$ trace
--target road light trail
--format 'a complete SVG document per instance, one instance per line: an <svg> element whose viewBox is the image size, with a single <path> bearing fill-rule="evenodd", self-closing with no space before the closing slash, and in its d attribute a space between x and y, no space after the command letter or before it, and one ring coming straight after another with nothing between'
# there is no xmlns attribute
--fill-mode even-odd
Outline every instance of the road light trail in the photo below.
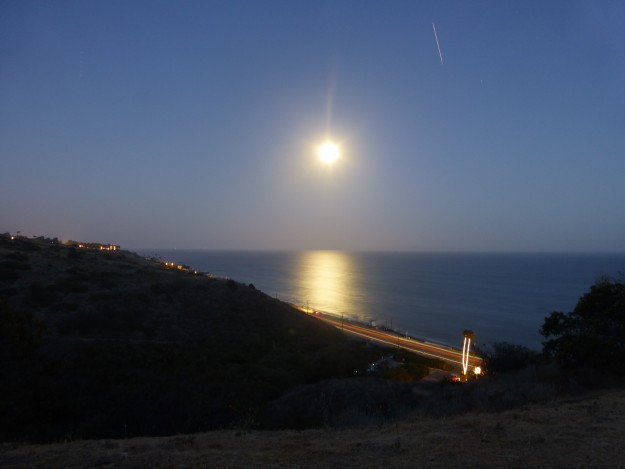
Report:
<svg viewBox="0 0 625 469"><path fill-rule="evenodd" d="M458 369L462 369L464 362L463 353L458 350L440 345L429 343L406 337L400 337L397 333L387 332L356 325L335 319L327 315L320 314L314 316L325 322L352 334L367 338L383 344L401 348L414 353L443 360L453 365ZM472 367L481 366L481 358L472 355L468 361Z"/></svg>

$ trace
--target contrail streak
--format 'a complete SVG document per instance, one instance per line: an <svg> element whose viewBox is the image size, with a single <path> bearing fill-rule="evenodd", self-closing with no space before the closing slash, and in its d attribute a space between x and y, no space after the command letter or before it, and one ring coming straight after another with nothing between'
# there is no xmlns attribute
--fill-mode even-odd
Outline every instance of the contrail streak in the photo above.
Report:
<svg viewBox="0 0 625 469"><path fill-rule="evenodd" d="M439 56L440 58L441 65L443 65L443 58L439 42L434 22L432 22L433 30L435 38Z"/></svg>

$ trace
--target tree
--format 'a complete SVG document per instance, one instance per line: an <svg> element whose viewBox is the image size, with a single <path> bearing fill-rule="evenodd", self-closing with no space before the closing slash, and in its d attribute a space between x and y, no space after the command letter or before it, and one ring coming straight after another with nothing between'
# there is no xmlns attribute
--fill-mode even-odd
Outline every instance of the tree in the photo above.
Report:
<svg viewBox="0 0 625 469"><path fill-rule="evenodd" d="M552 312L545 320L539 331L547 340L543 343L543 353L568 369L579 367L594 367L621 376L625 375L625 283L613 281L607 278L602 278L584 295L579 300L573 311L567 314L557 311Z"/></svg>

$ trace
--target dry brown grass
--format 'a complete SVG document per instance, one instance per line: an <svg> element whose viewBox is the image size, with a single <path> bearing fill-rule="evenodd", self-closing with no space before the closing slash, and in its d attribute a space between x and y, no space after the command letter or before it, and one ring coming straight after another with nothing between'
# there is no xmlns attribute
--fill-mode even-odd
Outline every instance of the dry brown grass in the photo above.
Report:
<svg viewBox="0 0 625 469"><path fill-rule="evenodd" d="M221 431L159 438L135 438L124 440L95 440L46 445L2 445L0 455L0 467L24 468L37 467L117 467L128 468L151 467L324 467L449 467L456 466L486 468L514 468L541 467L594 468L625 467L625 390L599 392L498 413L471 414L445 419L407 419L399 423L350 429L320 429L300 431L254 432Z"/></svg>

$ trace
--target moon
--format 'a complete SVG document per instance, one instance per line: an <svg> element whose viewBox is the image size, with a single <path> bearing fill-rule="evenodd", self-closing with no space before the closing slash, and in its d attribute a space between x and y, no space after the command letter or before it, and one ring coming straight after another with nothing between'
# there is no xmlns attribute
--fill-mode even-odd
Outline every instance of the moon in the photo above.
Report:
<svg viewBox="0 0 625 469"><path fill-rule="evenodd" d="M321 145L319 146L318 151L319 160L327 165L331 165L337 161L341 155L340 147L335 143L330 141L326 141Z"/></svg>

